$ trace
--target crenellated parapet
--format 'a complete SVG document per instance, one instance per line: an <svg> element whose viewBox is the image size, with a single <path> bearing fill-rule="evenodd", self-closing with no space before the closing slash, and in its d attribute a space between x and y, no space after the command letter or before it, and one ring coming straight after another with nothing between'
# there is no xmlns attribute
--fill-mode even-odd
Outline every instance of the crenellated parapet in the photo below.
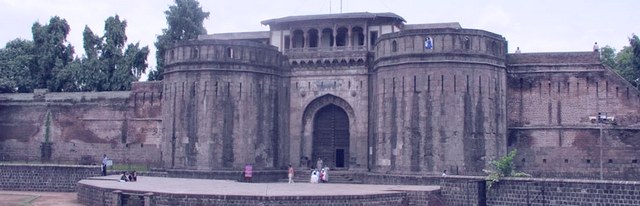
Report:
<svg viewBox="0 0 640 206"><path fill-rule="evenodd" d="M276 47L259 43L247 41L240 41L207 39L205 40L195 40L180 42L167 50L165 58L165 75L170 73L192 71L202 71L206 70L213 71L236 71L260 73L275 75L280 75L284 67L283 62L284 57L278 52Z"/></svg>
<svg viewBox="0 0 640 206"><path fill-rule="evenodd" d="M505 153L504 136L506 132L505 101L506 68L505 63L507 44L503 37L486 31L428 25L417 25L402 31L381 36L375 47L375 56L373 62L372 101L374 148L374 170L382 172L413 172L437 174L444 170L451 171L457 174L481 174L488 161Z"/></svg>
<svg viewBox="0 0 640 206"><path fill-rule="evenodd" d="M456 62L474 64L481 64L502 67L504 67L507 49L507 41L501 36L487 31L471 29L451 28L421 28L405 30L381 36L375 48L375 60L376 68L381 68L401 64L428 63L441 63Z"/></svg>

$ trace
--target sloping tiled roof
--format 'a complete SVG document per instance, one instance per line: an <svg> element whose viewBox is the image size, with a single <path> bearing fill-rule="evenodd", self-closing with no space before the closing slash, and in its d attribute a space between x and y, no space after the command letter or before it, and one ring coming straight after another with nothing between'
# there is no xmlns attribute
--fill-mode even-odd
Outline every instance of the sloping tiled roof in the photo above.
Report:
<svg viewBox="0 0 640 206"><path fill-rule="evenodd" d="M265 20L261 22L264 25L269 25L283 23L299 21L319 20L338 19L366 19L383 18L387 18L396 19L400 21L405 22L405 20L400 16L396 14L388 12L383 13L356 12L358 13L350 13L330 14L310 15L294 16L290 16L281 18Z"/></svg>

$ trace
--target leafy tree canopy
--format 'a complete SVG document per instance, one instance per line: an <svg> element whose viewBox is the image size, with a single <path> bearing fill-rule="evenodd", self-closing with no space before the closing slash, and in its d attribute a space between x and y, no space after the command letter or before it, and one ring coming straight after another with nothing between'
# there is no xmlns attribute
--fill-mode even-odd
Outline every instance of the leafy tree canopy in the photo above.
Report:
<svg viewBox="0 0 640 206"><path fill-rule="evenodd" d="M48 24L42 25L37 22L33 24L32 29L33 40L34 44L35 64L31 72L34 75L36 83L36 88L47 88L51 91L61 91L63 86L62 85L63 80L55 79L61 76L55 75L64 69L65 66L73 60L74 49L66 40L68 33L69 35L70 28L66 20L57 16L55 16L50 19Z"/></svg>
<svg viewBox="0 0 640 206"><path fill-rule="evenodd" d="M633 85L636 87L640 87L640 40L637 35L633 34L629 39L630 45L623 47L620 51L616 53L615 49L609 46L605 46L601 51L601 59L604 64L610 67Z"/></svg>
<svg viewBox="0 0 640 206"><path fill-rule="evenodd" d="M129 90L131 87L131 82L137 81L148 66L146 61L149 51L147 46L141 48L139 43L126 45L127 41L126 30L127 22L124 20L120 20L120 16L117 15L107 18L104 29L104 35L100 37L94 34L89 27L85 27L83 34L84 46L86 57L80 60L80 64L76 66L82 71L77 76L82 90L87 91L108 91Z"/></svg>
<svg viewBox="0 0 640 206"><path fill-rule="evenodd" d="M204 20L208 18L210 13L203 11L198 1L196 0L175 0L175 5L170 6L168 10L164 12L166 16L167 24L168 28L162 30L162 34L158 36L155 45L157 49L156 54L156 64L157 62L156 70L150 72L148 79L149 81L158 80L162 80L162 74L164 70L164 56L166 49L174 43L181 40L194 39L199 36L197 35L206 34L206 30L203 25Z"/></svg>
<svg viewBox="0 0 640 206"><path fill-rule="evenodd" d="M5 92L9 93L16 92L31 92L35 85L35 79L32 78L31 69L35 66L33 50L33 42L28 40L16 39L6 44L5 48L0 49L0 92Z"/></svg>

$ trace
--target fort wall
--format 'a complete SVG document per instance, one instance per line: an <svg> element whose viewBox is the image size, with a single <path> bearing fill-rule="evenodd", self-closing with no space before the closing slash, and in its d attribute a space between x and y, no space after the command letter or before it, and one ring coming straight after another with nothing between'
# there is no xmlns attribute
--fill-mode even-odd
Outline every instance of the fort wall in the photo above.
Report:
<svg viewBox="0 0 640 206"><path fill-rule="evenodd" d="M513 54L509 55L508 109L509 127L507 146L511 149L518 149L520 154L517 160L518 166L537 177L590 178L595 179L600 178L600 168L601 162L605 179L630 179L637 180L640 169L637 158L640 154L638 150L639 145L637 139L640 135L640 92L613 71L600 63L598 53L590 52L578 52L574 53L551 53ZM616 118L609 124L598 124L595 120L599 113Z"/></svg>
<svg viewBox="0 0 640 206"><path fill-rule="evenodd" d="M76 191L76 183L81 180L86 178L100 175L101 170L99 166L60 165L48 165L44 164L40 165L36 164L0 164L0 190L21 191L35 191L58 192L72 192Z"/></svg>
<svg viewBox="0 0 640 206"><path fill-rule="evenodd" d="M504 136L506 129L505 91L506 75L504 50L506 43L501 36L476 30L434 29L404 31L383 36L377 44L374 69L373 84L373 147L374 166L376 172L409 173L423 173L440 174L444 169L453 174L480 174L488 161L505 153ZM427 40L431 44L429 48L425 46Z"/></svg>
<svg viewBox="0 0 640 206"><path fill-rule="evenodd" d="M72 93L49 93L39 90L31 94L0 94L0 131L0 156L3 161L38 161L80 164L100 164L103 154L107 154L116 164L143 164L155 167L161 167L159 142L162 132L160 115L162 94L158 82L134 83L132 92L94 92Z"/></svg>
<svg viewBox="0 0 640 206"><path fill-rule="evenodd" d="M640 186L640 182L622 181L575 180L527 178L503 178L498 183L494 183L490 189L483 189L486 187L484 179L479 177L452 176L443 178L440 185L442 189L441 194L447 205L462 205L466 206L485 205L494 205L501 206L526 204L527 205L584 205L593 204L616 205L636 205L640 204L638 193Z"/></svg>
<svg viewBox="0 0 640 206"><path fill-rule="evenodd" d="M288 92L284 89L283 58L278 52L275 47L252 42L216 40L194 40L180 43L169 49L163 83L164 99L163 116L167 118L164 122L163 158L167 168L212 169L238 169L247 164L253 164L255 168L272 168L278 166L284 157L283 153L284 137L286 131L284 118Z"/></svg>

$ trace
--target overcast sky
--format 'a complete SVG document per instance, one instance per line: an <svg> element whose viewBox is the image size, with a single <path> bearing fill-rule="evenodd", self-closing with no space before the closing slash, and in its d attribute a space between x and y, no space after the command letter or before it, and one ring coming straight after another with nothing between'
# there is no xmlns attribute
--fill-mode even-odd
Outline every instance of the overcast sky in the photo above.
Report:
<svg viewBox="0 0 640 206"><path fill-rule="evenodd" d="M463 28L481 29L496 33L505 37L509 43L509 52L514 52L517 46L524 52L590 51L595 41L601 46L610 45L618 50L627 45L629 36L633 33L640 33L640 24L638 14L634 13L640 6L640 0L490 0L486 1L472 0L444 0L440 1L420 0L342 0L342 12L392 12L404 17L408 24L459 22ZM149 46L152 51L149 57L149 65L155 66L155 50L153 43L156 37L166 25L164 13L174 0L0 0L0 44L3 48L7 42L17 38L32 40L31 27L35 21L45 25L51 17L57 15L67 20L72 30L67 39L75 47L76 55L84 53L82 46L82 31L87 24L96 34L102 34L105 20L110 16L117 14L128 23L126 31L129 42ZM200 0L203 10L210 12L210 18L204 22L208 33L218 33L269 30L259 22L268 19L296 15L340 13L340 0Z"/></svg>

